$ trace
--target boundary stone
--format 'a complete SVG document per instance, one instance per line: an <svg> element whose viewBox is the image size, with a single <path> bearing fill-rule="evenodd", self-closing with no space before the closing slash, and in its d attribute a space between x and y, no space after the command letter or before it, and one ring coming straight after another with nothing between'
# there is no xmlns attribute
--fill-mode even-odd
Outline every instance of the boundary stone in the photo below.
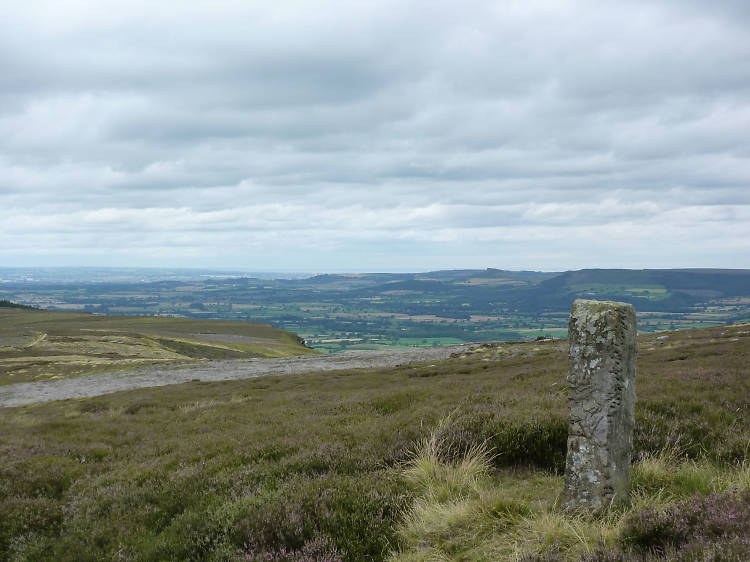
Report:
<svg viewBox="0 0 750 562"><path fill-rule="evenodd" d="M598 511L614 503L627 502L629 498L629 476L633 439L637 345L637 328L635 311L632 305L620 302L580 300L573 302L569 325L569 353L570 369L567 379L569 407L569 427L563 499L563 507L568 510Z"/></svg>

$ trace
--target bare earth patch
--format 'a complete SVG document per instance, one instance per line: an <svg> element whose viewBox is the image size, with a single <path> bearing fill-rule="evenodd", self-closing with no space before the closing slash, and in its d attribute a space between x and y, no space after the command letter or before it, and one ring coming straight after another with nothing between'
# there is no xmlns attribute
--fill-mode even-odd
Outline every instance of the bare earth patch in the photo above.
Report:
<svg viewBox="0 0 750 562"><path fill-rule="evenodd" d="M271 375L281 375L349 369L392 367L412 363L445 359L454 354L466 352L476 345L460 345L426 348L416 348L412 350L387 350L346 352L334 355L304 356L285 358L212 361L178 367L152 366L138 369L59 380L12 384L0 387L0 407L9 407L65 399L90 397L130 389L178 384L197 380L204 381L233 380Z"/></svg>

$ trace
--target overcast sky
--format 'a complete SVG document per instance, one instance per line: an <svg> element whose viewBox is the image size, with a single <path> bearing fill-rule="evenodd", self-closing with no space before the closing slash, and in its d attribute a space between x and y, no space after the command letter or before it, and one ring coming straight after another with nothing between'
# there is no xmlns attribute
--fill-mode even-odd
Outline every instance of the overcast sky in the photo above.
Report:
<svg viewBox="0 0 750 562"><path fill-rule="evenodd" d="M549 270L591 267L750 267L750 1L684 0L652 2L562 1L227 1L186 2L33 0L0 4L0 265L183 266L282 271L414 271L468 267Z"/></svg>

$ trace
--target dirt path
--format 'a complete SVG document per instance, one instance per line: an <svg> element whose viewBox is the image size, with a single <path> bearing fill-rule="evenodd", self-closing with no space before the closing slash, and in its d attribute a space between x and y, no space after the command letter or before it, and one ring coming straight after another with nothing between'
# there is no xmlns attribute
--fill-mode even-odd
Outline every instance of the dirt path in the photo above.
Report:
<svg viewBox="0 0 750 562"><path fill-rule="evenodd" d="M232 380L264 376L365 368L392 367L404 364L445 359L456 353L469 349L473 344L458 345L408 350L390 350L347 352L329 355L295 357L276 359L258 359L204 362L186 366L171 367L155 366L128 371L33 383L22 383L0 386L0 408L31 404L63 399L91 397L129 389L177 384L198 380L203 381Z"/></svg>

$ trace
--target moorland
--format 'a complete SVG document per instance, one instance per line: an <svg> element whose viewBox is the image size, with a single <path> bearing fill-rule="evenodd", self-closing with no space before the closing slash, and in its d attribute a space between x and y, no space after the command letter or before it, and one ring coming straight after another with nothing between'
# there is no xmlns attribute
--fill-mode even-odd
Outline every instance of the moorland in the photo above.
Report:
<svg viewBox="0 0 750 562"><path fill-rule="evenodd" d="M111 316L83 313L31 309L7 302L0 302L0 385L58 379L153 365L174 365L204 359L235 359L259 357L281 357L314 353L295 335L265 324L247 322L203 320L180 318L129 316Z"/></svg>
<svg viewBox="0 0 750 562"><path fill-rule="evenodd" d="M43 308L122 315L163 315L195 318L261 322L301 335L311 347L326 352L399 346L428 346L481 341L515 341L543 336L566 337L570 303L578 297L629 302L637 309L640 332L750 322L750 270L621 270L607 269L572 271L561 273L516 272L493 269L394 274L346 274L270 279L244 276L235 272L164 271L140 270L93 270L81 269L16 270L0 269L0 297Z"/></svg>
<svg viewBox="0 0 750 562"><path fill-rule="evenodd" d="M655 560L748 560L750 548L750 325L730 326L640 334L638 372L632 504L598 515L565 514L558 506L567 432L567 344L559 340L486 344L444 361L384 369L366 369L210 383L200 382L1 410L0 428L0 558L11 560L230 560L247 561L586 560L590 561Z"/></svg>

